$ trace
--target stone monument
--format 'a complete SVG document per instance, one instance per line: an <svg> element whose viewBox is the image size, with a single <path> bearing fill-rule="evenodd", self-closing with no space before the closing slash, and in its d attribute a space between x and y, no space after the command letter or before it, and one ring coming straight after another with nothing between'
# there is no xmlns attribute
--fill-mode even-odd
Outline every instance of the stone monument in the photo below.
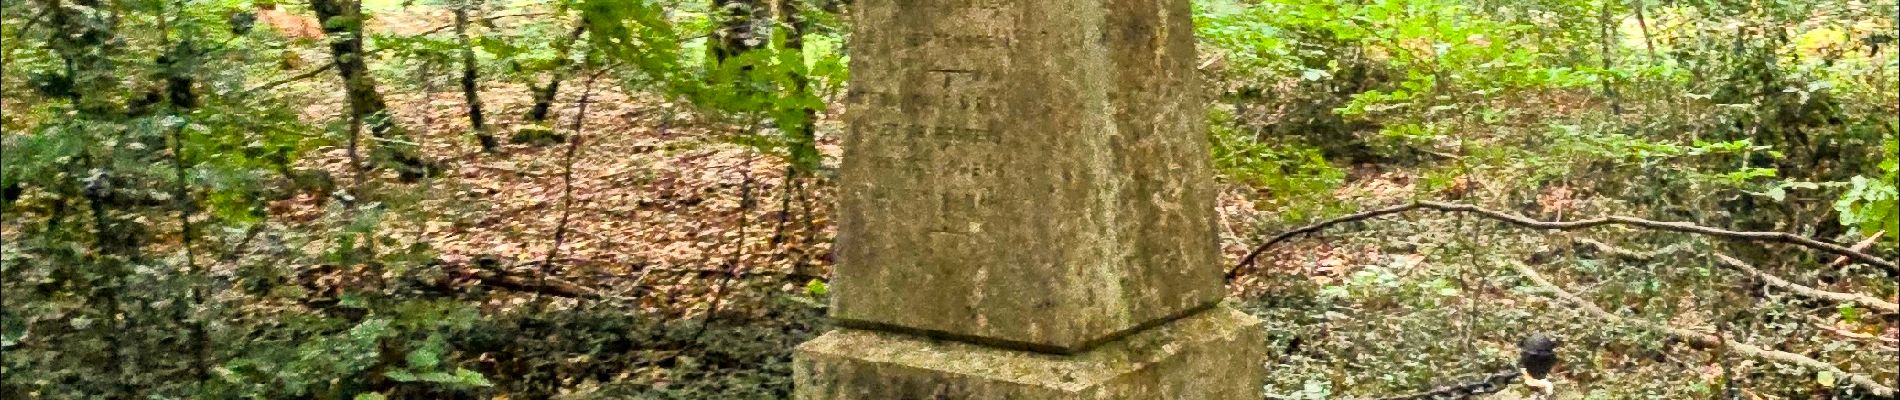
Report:
<svg viewBox="0 0 1900 400"><path fill-rule="evenodd" d="M799 346L795 363L796 398L806 400L891 399L1260 399L1264 373L1264 335L1255 319L1220 305L1223 290L1214 219L1214 195L1197 75L1188 0L860 0L853 11L852 74L841 180L840 219L831 316L841 328Z"/></svg>

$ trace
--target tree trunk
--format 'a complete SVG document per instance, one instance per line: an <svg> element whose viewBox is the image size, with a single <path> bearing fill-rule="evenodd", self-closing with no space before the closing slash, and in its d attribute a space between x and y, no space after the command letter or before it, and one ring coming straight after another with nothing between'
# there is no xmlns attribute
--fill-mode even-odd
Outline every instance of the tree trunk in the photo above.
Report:
<svg viewBox="0 0 1900 400"><path fill-rule="evenodd" d="M815 125L819 110L809 107L803 107L800 111L802 118L786 131L791 135L788 151L791 161L790 179L796 179L800 176L810 172L818 165L820 155L816 148ZM806 62L803 56L803 38L811 28L810 20L806 17L797 0L778 0L778 16L784 25L790 27L790 31L786 33L784 45L786 50L794 55L795 62L802 64ZM790 73L794 92L801 96L816 96L812 91L809 77L802 65Z"/></svg>
<svg viewBox="0 0 1900 400"><path fill-rule="evenodd" d="M1606 73L1613 68L1613 54L1612 43L1613 39L1612 14L1610 7L1614 4L1608 0L1604 0L1601 5L1599 18L1600 28L1600 53L1602 66ZM1612 113L1619 115L1623 113L1620 96L1613 86L1612 81L1606 77L1600 81L1604 93L1609 99Z"/></svg>
<svg viewBox="0 0 1900 400"><path fill-rule="evenodd" d="M118 18L104 13L89 13L78 11L84 9L100 10L103 4L96 0L74 0L75 7L69 7L64 0L51 0L44 6L49 8L50 27L63 34L50 35L47 48L59 56L63 64L63 70L56 82L41 90L45 96L65 98L81 113L96 115L111 115L117 106L104 94L120 91L112 56L119 52L124 42L115 39L117 31L103 27L105 19ZM141 103L135 100L127 103L136 104ZM125 114L139 114L142 112L128 112Z"/></svg>
<svg viewBox="0 0 1900 400"><path fill-rule="evenodd" d="M764 13L772 11L765 7L761 7L760 0L712 0L712 12L719 17L712 26L711 38L708 49L712 62L710 66L716 68L731 58L757 48L765 43L767 38L761 37L756 23L769 17Z"/></svg>
<svg viewBox="0 0 1900 400"><path fill-rule="evenodd" d="M121 291L132 272L129 266L139 264L142 260L141 250L144 233L143 225L134 218L122 218L114 215L107 207L117 190L114 177L104 172L96 172L85 180L83 192L92 215L92 227L94 238L91 268L95 268L99 276L87 279L91 288L87 304L99 308L104 321L94 325L107 344L104 363L106 380L118 383L108 387L110 398L127 398L136 397L137 390L126 366L137 361L127 359L125 353L131 349L126 345L132 315L122 312L125 302Z"/></svg>
<svg viewBox="0 0 1900 400"><path fill-rule="evenodd" d="M472 131L484 152L494 153L499 145L495 137L485 124L482 103L479 92L476 58L468 32L469 13L473 0L462 0L455 11L455 24L456 34L461 47L462 74L460 81L468 111Z"/></svg>
<svg viewBox="0 0 1900 400"><path fill-rule="evenodd" d="M184 262L188 276L187 299L191 308L179 307L175 316L180 324L186 325L194 359L189 369L192 379L203 382L210 378L212 353L204 316L192 314L204 311L207 273L195 260L195 234L191 219L196 210L196 204L191 195L189 183L184 132L187 124L181 123L169 129L169 136L174 184L172 196L177 205L176 214L180 229L181 246L184 251ZM160 8L160 38L168 53L157 60L166 84L166 98L170 105L169 113L187 119L198 104L194 89L194 76L183 74L201 61L191 38L186 38L175 45L171 45L171 28L165 21L167 10Z"/></svg>
<svg viewBox="0 0 1900 400"><path fill-rule="evenodd" d="M1638 0L1634 6L1634 13L1645 42L1645 47L1651 63L1656 62L1657 56L1654 43L1653 38L1645 17L1646 0Z"/></svg>
<svg viewBox="0 0 1900 400"><path fill-rule="evenodd" d="M404 136L388 110L387 103L377 90L373 78L369 75L363 37L363 18L360 0L311 0L311 6L323 26L338 73L343 82L351 114L360 121L373 137L380 139L398 139ZM372 147L371 162L390 161L396 163L399 173L404 180L418 179L428 172L426 163L411 149L401 149L386 143L378 143Z"/></svg>
<svg viewBox="0 0 1900 400"><path fill-rule="evenodd" d="M785 191L782 195L779 220L771 241L774 246L780 244L784 237L784 229L789 217L789 200L800 187L797 183L818 164L820 155L816 148L815 126L818 110L804 106L798 111L802 117L781 128L789 135L787 145L788 163L784 179ZM783 44L786 52L791 52L793 61L801 64L805 62L803 55L803 37L812 27L796 0L776 0L775 13L782 26L790 27ZM803 68L794 68L789 73L789 79L793 84L792 89L797 96L815 96L811 91L810 78Z"/></svg>
<svg viewBox="0 0 1900 400"><path fill-rule="evenodd" d="M561 56L557 60L547 84L537 88L532 88L534 103L528 115L528 120L534 124L545 124L551 112L552 103L558 93L561 82L566 78L572 63L570 53L573 46L587 30L587 23L582 19L569 34L554 44L555 53Z"/></svg>

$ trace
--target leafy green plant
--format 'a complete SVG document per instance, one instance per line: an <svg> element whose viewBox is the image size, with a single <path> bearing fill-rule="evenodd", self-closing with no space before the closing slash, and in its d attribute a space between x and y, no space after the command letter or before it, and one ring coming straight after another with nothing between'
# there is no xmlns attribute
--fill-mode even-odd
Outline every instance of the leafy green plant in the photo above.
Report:
<svg viewBox="0 0 1900 400"><path fill-rule="evenodd" d="M1885 159L1878 165L1883 175L1872 179L1862 176L1855 176L1849 182L1846 190L1834 205L1834 209L1839 215L1839 224L1857 230L1861 236L1868 235L1875 231L1884 231L1890 234L1900 233L1900 209L1896 209L1896 202L1900 195L1895 186L1896 179L1900 179L1900 156L1895 155L1898 150L1897 139L1888 139L1883 144Z"/></svg>
<svg viewBox="0 0 1900 400"><path fill-rule="evenodd" d="M1269 191L1284 204L1316 205L1324 203L1313 200L1330 194L1345 178L1344 171L1330 163L1318 148L1297 144L1263 139L1256 133L1242 131L1232 120L1231 114L1217 109L1209 112L1210 138L1215 167L1221 176L1239 183ZM1322 206L1312 214L1323 214L1329 212Z"/></svg>

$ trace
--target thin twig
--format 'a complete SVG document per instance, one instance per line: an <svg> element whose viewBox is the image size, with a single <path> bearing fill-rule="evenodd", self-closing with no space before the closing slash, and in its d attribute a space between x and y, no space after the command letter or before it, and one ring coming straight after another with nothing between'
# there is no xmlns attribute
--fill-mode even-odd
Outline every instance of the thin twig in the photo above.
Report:
<svg viewBox="0 0 1900 400"><path fill-rule="evenodd" d="M748 215L753 203L752 194L752 188L753 178L750 167L755 158L755 154L749 154L740 171L742 177L739 209L737 210L738 218L737 236L734 241L732 258L727 267L729 272L722 276L715 289L714 296L704 319L700 327L693 337L695 341L704 334L714 321L721 302L727 291L727 287L733 277L739 274L738 270L743 264L742 258L745 253L745 240L747 231ZM748 126L747 131L753 129Z"/></svg>
<svg viewBox="0 0 1900 400"><path fill-rule="evenodd" d="M539 172L522 170L511 167L481 163L468 164L476 168L493 170L511 173L513 174L538 178L547 176L548 174Z"/></svg>
<svg viewBox="0 0 1900 400"><path fill-rule="evenodd" d="M580 104L571 127L573 137L569 139L568 146L564 155L562 179L563 187L561 212L553 237L553 241L542 264L540 273L541 279L545 282L552 266L553 260L557 257L566 238L573 200L573 166L582 144L583 124L595 82L606 70L602 69L591 76L585 83L579 100Z"/></svg>
<svg viewBox="0 0 1900 400"><path fill-rule="evenodd" d="M34 28L42 19L51 14L55 7L42 7L39 12L25 22L16 26L16 31L24 33ZM8 46L0 49L0 55L14 55L14 50L19 47L18 42L22 41L9 41L8 44L14 44L14 46Z"/></svg>
<svg viewBox="0 0 1900 400"><path fill-rule="evenodd" d="M265 221L257 221L247 227L243 237L235 245L227 246L226 249L217 259L221 263L229 263L237 261L247 249L250 243L264 230ZM269 218L267 213L260 218Z"/></svg>
<svg viewBox="0 0 1900 400"><path fill-rule="evenodd" d="M503 18L535 16L546 15L546 12L532 12L528 13L508 14L481 17L476 19L485 22L492 22ZM417 37L429 35L453 28L456 25L448 25L438 26L411 36Z"/></svg>
<svg viewBox="0 0 1900 400"><path fill-rule="evenodd" d="M608 265L621 266L630 271L637 271L647 274L656 273L660 274L695 275L699 277L717 276L735 278L764 277L784 277L810 280L823 277L795 272L765 271L750 270L741 272L725 266L680 266L658 265L643 262L621 263L584 258L562 257L552 261L572 265ZM513 264L508 270L543 264L544 260L531 260Z"/></svg>
<svg viewBox="0 0 1900 400"><path fill-rule="evenodd" d="M316 76L337 66L336 62L330 62L314 69L254 87L245 89L239 93L239 96L247 96L260 91L272 89L280 86Z"/></svg>
<svg viewBox="0 0 1900 400"><path fill-rule="evenodd" d="M1597 318L1616 323L1639 326L1664 332L1682 339L1699 348L1711 348L1724 349L1740 355L1797 366L1811 370L1828 372L1870 392L1876 396L1891 397L1896 393L1893 388L1880 383L1869 376L1847 372L1837 366L1794 353L1766 349L1700 332L1661 324L1629 319L1613 314L1585 299L1561 288L1522 262L1512 262L1511 265L1517 272L1560 299Z"/></svg>
<svg viewBox="0 0 1900 400"><path fill-rule="evenodd" d="M385 137L372 137L371 140L384 143L399 144L418 147L422 145L418 142Z"/></svg>
<svg viewBox="0 0 1900 400"><path fill-rule="evenodd" d="M1349 215L1320 222L1277 235L1255 248L1238 262L1226 275L1227 280L1233 279L1244 268L1251 266L1259 256L1274 245L1297 236L1316 232L1334 225L1423 209L1445 212L1468 212L1487 218L1528 228L1548 230L1578 230L1607 225L1618 225L1711 236L1734 240L1772 242L1795 245L1850 258L1855 261L1872 265L1883 269L1891 275L1900 275L1900 265L1880 257L1844 246L1798 235L1783 232L1735 231L1696 225L1685 222L1665 222L1625 216L1611 216L1572 221L1542 221L1467 204L1426 201L1417 202Z"/></svg>
<svg viewBox="0 0 1900 400"><path fill-rule="evenodd" d="M1241 259L1236 266L1229 270L1226 275L1227 281L1235 278L1241 269L1251 265L1267 250L1281 242L1300 236L1317 232L1331 226L1343 223L1363 220L1410 211L1420 208L1419 204L1413 203L1353 214L1331 219L1278 234L1256 247Z"/></svg>
<svg viewBox="0 0 1900 400"><path fill-rule="evenodd" d="M185 258L184 262L190 278L189 298L194 312L203 312L205 307L205 285L207 274L204 266L196 262L194 231L190 218L197 212L190 197L189 184L187 173L183 132L186 126L182 123L171 129L172 153L175 183L174 193L177 203L177 218L180 224L181 243ZM200 315L191 320L189 336L198 343L193 343L196 360L192 367L193 374L199 379L205 379L210 375L211 351L208 342L204 316Z"/></svg>
<svg viewBox="0 0 1900 400"><path fill-rule="evenodd" d="M446 264L442 267L452 275L464 276L485 286L517 291L525 291L537 296L544 294L557 297L577 299L602 299L611 300L615 298L596 289L581 285L567 280L542 276L532 279L510 274L505 271L474 268L457 264ZM450 287L452 282L444 281L434 283L438 287Z"/></svg>

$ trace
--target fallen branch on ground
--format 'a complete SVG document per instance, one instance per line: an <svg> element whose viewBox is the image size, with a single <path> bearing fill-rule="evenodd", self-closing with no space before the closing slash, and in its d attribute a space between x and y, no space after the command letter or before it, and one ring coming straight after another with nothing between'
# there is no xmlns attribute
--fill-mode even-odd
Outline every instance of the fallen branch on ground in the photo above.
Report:
<svg viewBox="0 0 1900 400"><path fill-rule="evenodd" d="M1852 249L1856 251L1864 251L1876 243L1887 231L1878 231L1872 235L1858 243L1850 247ZM1830 268L1837 268L1844 265L1850 260L1844 256L1840 256L1828 264Z"/></svg>
<svg viewBox="0 0 1900 400"><path fill-rule="evenodd" d="M1887 313L1900 313L1900 305L1870 296L1856 293L1843 293L1824 290L1795 283L1774 275L1769 274L1741 260L1722 254L1713 254L1719 265L1753 276L1769 286L1785 290L1800 297L1836 303L1847 303L1856 304ZM1689 252L1686 248L1672 246L1650 252L1635 252L1601 242L1589 239L1579 239L1577 242L1621 258L1644 261L1675 252Z"/></svg>
<svg viewBox="0 0 1900 400"><path fill-rule="evenodd" d="M1844 330L1839 326L1834 326L1834 320L1824 320L1824 318L1810 316L1806 319L1815 324L1815 328L1819 328L1836 336L1847 337L1850 339L1868 339L1868 341L1879 341L1879 343L1887 343L1887 345L1900 345L1900 340L1895 337L1875 336L1870 336L1870 334L1861 334L1852 330ZM1888 351L1895 351L1890 347L1882 347Z"/></svg>
<svg viewBox="0 0 1900 400"><path fill-rule="evenodd" d="M1253 264L1265 251L1282 242L1296 237L1317 232L1333 225L1349 222L1364 220L1419 209L1418 203L1413 203L1338 217L1278 234L1256 247L1242 258L1238 263L1225 274L1226 279L1230 281L1236 277L1240 270Z"/></svg>
<svg viewBox="0 0 1900 400"><path fill-rule="evenodd" d="M1644 321L1636 321L1616 315L1577 295L1563 289L1547 279L1524 263L1514 262L1512 266L1517 272L1562 300L1595 317L1610 322L1644 327L1665 332L1682 339L1698 348L1714 348L1733 352L1744 356L1798 366L1811 370L1827 372L1881 397L1894 397L1895 390L1876 381L1870 376L1850 373L1836 366L1798 354L1766 349L1700 332Z"/></svg>
<svg viewBox="0 0 1900 400"><path fill-rule="evenodd" d="M792 272L750 269L742 271L735 271L729 268L704 266L671 266L638 262L626 264L582 258L564 257L555 259L555 263L564 263L571 266L578 265L623 265L623 271L630 272L680 274L692 274L699 277L720 276L743 277L783 277L789 279L826 279L824 276ZM538 267L542 260L530 260L513 264L509 269L520 269L526 267Z"/></svg>
<svg viewBox="0 0 1900 400"><path fill-rule="evenodd" d="M500 271L456 265L446 265L445 268L453 275L459 275L471 278L485 286L489 286L511 290L566 298L585 299L605 299L599 291L591 288L557 278L535 279L517 276Z"/></svg>
<svg viewBox="0 0 1900 400"><path fill-rule="evenodd" d="M1735 231L1696 225L1684 222L1664 222L1624 216L1612 216L1573 221L1541 221L1467 204L1426 201L1412 203L1338 217L1279 234L1253 249L1225 274L1227 281L1235 278L1242 269L1253 265L1259 256L1274 245L1298 236L1317 232L1333 225L1418 210L1434 210L1444 212L1465 212L1527 228L1549 230L1578 230L1607 225L1619 225L1711 236L1734 240L1769 242L1791 244L1841 256L1884 269L1889 275L1900 276L1900 265L1871 254L1844 246L1798 235L1783 232Z"/></svg>
<svg viewBox="0 0 1900 400"><path fill-rule="evenodd" d="M1673 244L1657 249L1646 251L1639 251L1627 249L1592 239L1584 238L1578 238L1574 241L1615 257L1635 261L1650 261L1654 259L1676 253L1690 253L1689 249L1681 243Z"/></svg>
<svg viewBox="0 0 1900 400"><path fill-rule="evenodd" d="M1879 336L1846 330L1836 326L1834 322L1825 320L1821 318L1813 316L1808 316L1807 319L1817 328L1834 334L1840 336L1852 339L1875 341L1889 345L1900 344L1900 339ZM1881 346L1882 349L1890 351L1900 350L1890 346Z"/></svg>
<svg viewBox="0 0 1900 400"><path fill-rule="evenodd" d="M470 165L476 168L506 172L518 175L540 178L549 176L551 174L535 171L531 171L523 170L507 166L497 165L492 165L484 163L472 163Z"/></svg>
<svg viewBox="0 0 1900 400"><path fill-rule="evenodd" d="M1804 297L1827 300L1839 303L1854 303L1888 313L1900 313L1900 305L1862 294L1833 292L1813 288L1793 283L1772 275L1767 274L1742 261L1726 255L1716 254L1714 256L1720 264L1754 276L1762 280L1767 285L1783 289Z"/></svg>
<svg viewBox="0 0 1900 400"><path fill-rule="evenodd" d="M1443 399L1469 399L1499 392L1503 390L1520 379L1521 375L1518 369L1514 367L1477 378L1468 383L1439 387L1428 391L1376 398L1371 400L1420 400Z"/></svg>

